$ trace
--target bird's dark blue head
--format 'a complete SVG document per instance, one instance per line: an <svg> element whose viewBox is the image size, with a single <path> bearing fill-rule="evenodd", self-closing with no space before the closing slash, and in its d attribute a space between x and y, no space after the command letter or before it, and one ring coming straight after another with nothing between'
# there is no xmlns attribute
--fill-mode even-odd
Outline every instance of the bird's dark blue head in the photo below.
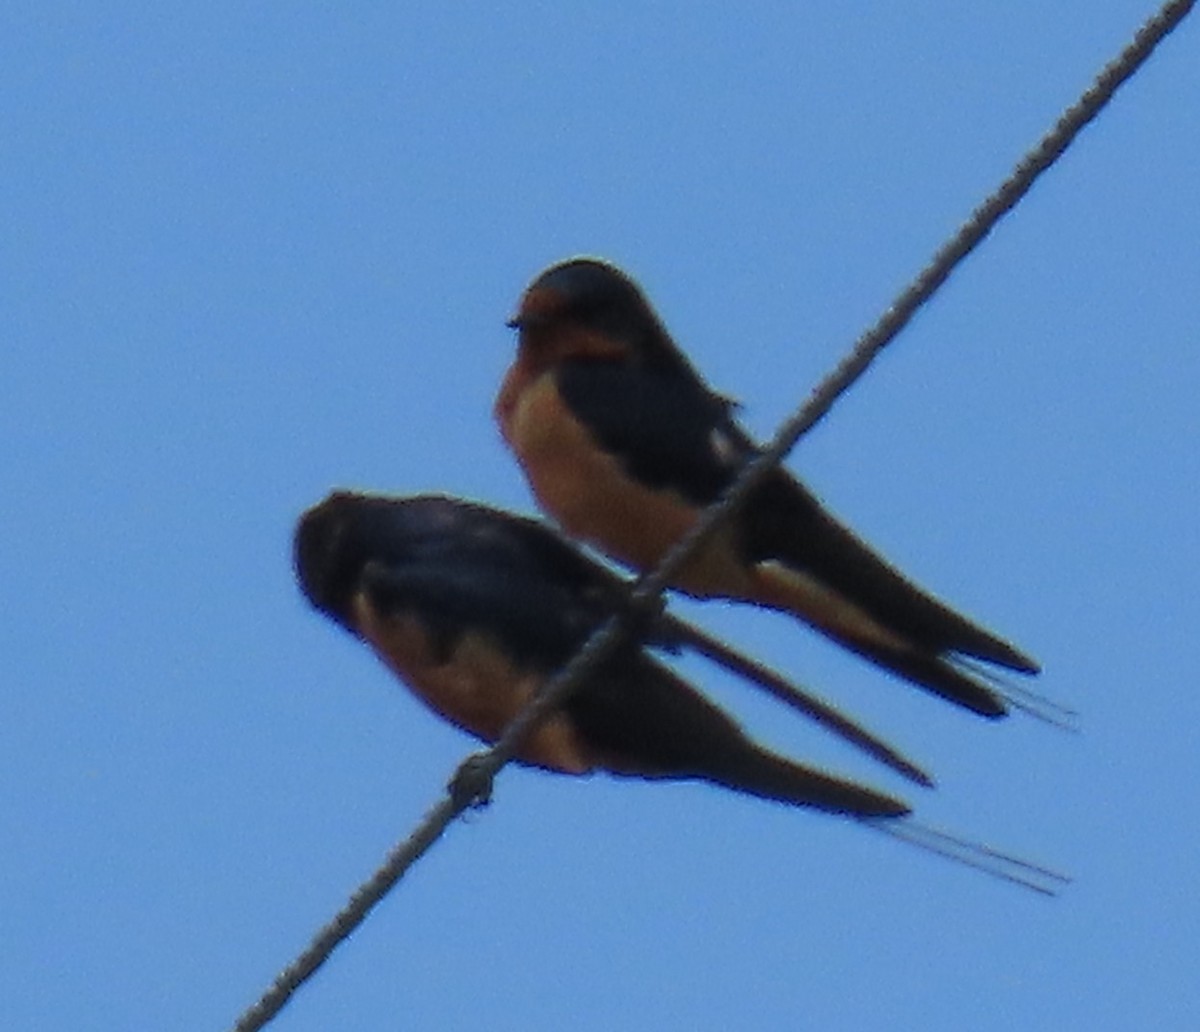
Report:
<svg viewBox="0 0 1200 1032"><path fill-rule="evenodd" d="M367 563L403 565L452 540L460 515L456 503L442 496L421 496L399 499L337 491L301 516L294 535L294 565L300 589L313 606L349 629L353 629L350 609Z"/></svg>
<svg viewBox="0 0 1200 1032"><path fill-rule="evenodd" d="M301 516L295 532L294 561L299 587L312 605L354 635L361 635L359 604L386 611L417 610L440 655L447 656L462 633L479 628L493 633L519 661L553 665L565 660L593 627L620 604L619 582L541 524L480 505L440 495L396 497L336 492Z"/></svg>
<svg viewBox="0 0 1200 1032"><path fill-rule="evenodd" d="M516 316L507 324L521 331L523 345L558 352L551 342L572 333L579 348L566 348L564 357L616 358L635 361L646 368L674 372L691 369L638 284L615 265L595 258L577 257L558 263L541 272L524 292Z"/></svg>

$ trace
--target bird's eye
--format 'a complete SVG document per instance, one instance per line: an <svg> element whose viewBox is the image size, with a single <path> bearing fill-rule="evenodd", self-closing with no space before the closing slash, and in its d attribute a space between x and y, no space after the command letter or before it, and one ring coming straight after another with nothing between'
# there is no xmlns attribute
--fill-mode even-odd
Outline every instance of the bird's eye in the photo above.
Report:
<svg viewBox="0 0 1200 1032"><path fill-rule="evenodd" d="M505 324L509 327L521 332L542 329L554 322L554 314L545 312L522 310Z"/></svg>

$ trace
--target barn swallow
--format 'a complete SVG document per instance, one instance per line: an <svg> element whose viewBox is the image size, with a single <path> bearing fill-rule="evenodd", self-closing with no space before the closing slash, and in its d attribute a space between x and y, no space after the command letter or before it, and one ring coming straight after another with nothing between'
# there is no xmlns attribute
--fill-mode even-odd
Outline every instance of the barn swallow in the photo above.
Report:
<svg viewBox="0 0 1200 1032"><path fill-rule="evenodd" d="M635 281L608 262L579 257L547 268L529 285L509 326L519 330L517 357L505 376L493 410L504 439L514 453L541 508L565 530L636 570L647 571L694 525L704 508L718 499L758 448L736 421L733 402L712 390L688 361ZM970 660L981 660L1025 675L1040 669L1028 655L962 616L913 583L828 512L814 494L786 470L776 469L684 567L671 586L691 595L744 601L792 614L835 641L902 678L977 713L996 719L1008 711L1000 691L965 669Z"/></svg>
<svg viewBox="0 0 1200 1032"><path fill-rule="evenodd" d="M618 603L607 579L590 577L586 558L567 562L550 531L543 537L493 511L439 496L394 499L337 492L301 517L295 537L295 566L300 587L313 606L369 645L383 662L436 714L486 742L494 742L521 708L615 610ZM645 779L699 779L755 796L837 813L876 818L905 815L910 807L895 798L778 756L753 742L728 715L639 646L629 646L598 668L564 704L533 730L515 754L519 763L565 774L584 775L598 770Z"/></svg>
<svg viewBox="0 0 1200 1032"><path fill-rule="evenodd" d="M361 640L435 713L486 742L495 742L516 713L624 602L627 584L540 523L440 495L397 498L336 492L301 516L295 533L294 562L300 589L315 608ZM1045 894L1057 894L1067 879L1054 871L914 821L906 802L778 755L752 741L731 717L635 643L603 662L525 739L514 758L526 765L575 776L601 771L632 779L705 781L752 796L846 816L900 840ZM687 639L687 625L665 616L645 630L652 644L669 649Z"/></svg>

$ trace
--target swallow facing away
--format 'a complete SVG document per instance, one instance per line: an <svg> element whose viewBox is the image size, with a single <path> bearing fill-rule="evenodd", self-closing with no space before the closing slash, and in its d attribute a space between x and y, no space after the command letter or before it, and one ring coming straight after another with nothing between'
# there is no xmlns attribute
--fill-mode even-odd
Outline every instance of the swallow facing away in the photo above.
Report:
<svg viewBox="0 0 1200 1032"><path fill-rule="evenodd" d="M541 508L570 533L640 572L653 568L756 453L756 445L734 419L734 403L713 391L689 363L636 283L616 267L595 259L577 258L547 268L527 288L509 325L519 331L518 353L503 382L493 410L504 439L514 453ZM962 660L980 660L1026 675L1040 670L1034 659L955 612L910 581L825 510L817 498L787 470L777 469L682 569L672 586L694 596L742 600L793 614L837 642L907 680L979 714L996 719L1008 712L1001 691L965 670Z"/></svg>
<svg viewBox="0 0 1200 1032"><path fill-rule="evenodd" d="M627 584L541 523L438 495L395 498L336 492L301 516L295 535L294 560L299 586L312 605L362 641L435 713L486 742L494 742L521 708L622 605ZM897 798L782 757L753 742L729 716L637 644L630 644L599 665L563 703L530 732L515 756L522 764L579 776L598 771L645 779L702 780L754 796L850 817L899 839L1049 895L1061 888L1061 875L910 820L910 806ZM647 630L652 645L669 648L690 642L685 624L664 615Z"/></svg>

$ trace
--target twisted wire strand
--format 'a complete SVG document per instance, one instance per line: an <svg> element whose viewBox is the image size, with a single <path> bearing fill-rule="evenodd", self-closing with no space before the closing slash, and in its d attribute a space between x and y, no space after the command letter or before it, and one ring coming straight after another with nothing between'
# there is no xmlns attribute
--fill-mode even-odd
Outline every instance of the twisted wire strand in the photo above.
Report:
<svg viewBox="0 0 1200 1032"><path fill-rule="evenodd" d="M670 550L659 566L635 584L628 607L606 622L515 718L492 748L467 758L453 776L446 797L434 805L407 839L395 847L372 877L361 886L331 922L321 929L303 952L277 976L261 998L239 1017L232 1032L258 1032L277 1015L299 986L312 976L367 914L466 809L488 798L495 774L511 759L526 733L580 685L588 672L662 610L661 592L691 555L784 458L801 436L817 424L955 270L1066 150L1082 130L1108 103L1117 89L1138 71L1160 43L1193 8L1195 0L1170 0L1138 30L1130 44L1102 70L1093 83L1014 169L1011 175L983 202L871 328L858 339L842 361L820 382L797 412L785 422L768 446L748 463L726 493L708 508L691 530ZM909 841L920 838L916 834L897 836Z"/></svg>

